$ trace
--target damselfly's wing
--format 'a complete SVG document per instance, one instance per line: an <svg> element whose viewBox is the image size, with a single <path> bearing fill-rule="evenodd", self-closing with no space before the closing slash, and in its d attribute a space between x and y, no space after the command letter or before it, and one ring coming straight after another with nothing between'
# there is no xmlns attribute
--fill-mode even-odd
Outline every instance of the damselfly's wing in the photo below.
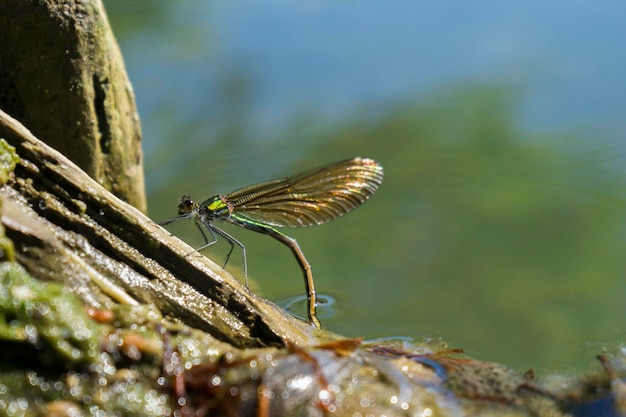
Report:
<svg viewBox="0 0 626 417"><path fill-rule="evenodd" d="M364 202L373 194L382 182L384 168L373 160L365 158L353 158L313 169L290 177L263 182L239 189L225 196L226 200L233 205L233 215L240 216L262 223L277 227L303 227L321 224L345 214Z"/></svg>

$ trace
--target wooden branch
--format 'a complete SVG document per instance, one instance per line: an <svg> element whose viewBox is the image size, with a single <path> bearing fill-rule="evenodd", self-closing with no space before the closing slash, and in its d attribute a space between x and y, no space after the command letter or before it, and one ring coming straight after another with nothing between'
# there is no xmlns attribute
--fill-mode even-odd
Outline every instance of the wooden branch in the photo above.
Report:
<svg viewBox="0 0 626 417"><path fill-rule="evenodd" d="M286 341L296 344L306 344L313 341L308 325L291 317L272 304L253 295L227 272L203 256L184 256L193 250L149 219L138 210L115 197L65 157L36 138L25 127L0 110L0 136L13 146L20 158L13 180L0 189L0 195L3 199L3 221L9 237L15 242L17 259L37 278L64 282L88 304L94 307L108 306L112 303L152 303L161 311L191 326L204 330L218 339L240 347L281 345Z"/></svg>

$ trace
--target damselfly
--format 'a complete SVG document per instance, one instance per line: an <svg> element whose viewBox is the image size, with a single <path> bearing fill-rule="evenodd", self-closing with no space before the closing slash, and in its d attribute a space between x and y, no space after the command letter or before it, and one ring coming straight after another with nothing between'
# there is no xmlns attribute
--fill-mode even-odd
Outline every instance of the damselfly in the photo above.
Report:
<svg viewBox="0 0 626 417"><path fill-rule="evenodd" d="M289 177L267 181L244 187L225 195L216 195L199 204L188 195L182 196L178 208L179 216L161 223L166 225L179 220L192 218L206 242L195 251L199 251L217 242L219 236L223 238L231 245L223 267L227 264L236 244L242 251L245 284L247 288L247 264L245 246L232 236L214 225L213 221L222 221L273 237L290 248L303 271L307 298L308 319L311 324L320 327L316 314L316 295L311 268L295 239L288 237L274 227L304 227L322 224L349 212L364 202L374 193L381 183L383 176L383 167L371 159L358 157L323 166ZM209 232L210 238L206 235L205 230Z"/></svg>

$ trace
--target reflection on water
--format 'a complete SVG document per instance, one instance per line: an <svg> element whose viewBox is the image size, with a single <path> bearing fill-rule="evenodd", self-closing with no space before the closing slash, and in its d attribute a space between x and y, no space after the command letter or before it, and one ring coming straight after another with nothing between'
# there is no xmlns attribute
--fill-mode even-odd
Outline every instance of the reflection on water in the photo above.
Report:
<svg viewBox="0 0 626 417"><path fill-rule="evenodd" d="M255 77L260 68L248 61L207 74L207 68L219 67L216 49L229 47L210 35L192 40L208 49L203 55L171 31L164 49L154 48L174 60L161 68L139 60L128 48L140 48L138 41L176 23L159 1L153 16L121 30L131 38L121 41L134 83L143 118L151 216L158 222L174 216L179 195L189 193L200 199L255 182L287 175L310 167L354 156L373 157L385 167L385 178L377 195L350 215L318 227L288 230L288 235L296 238L313 268L318 293L335 295L334 314L319 312L324 327L342 334L369 338L400 335L418 338L437 335L475 356L516 367L540 370L586 366L603 347L623 340L624 286L626 241L624 149L607 126L590 122L555 133L522 127L519 106L527 91L495 84L458 82L412 100L402 96L395 103L368 104L339 118L319 119L319 112L286 121L270 135L251 120L258 110L255 93L264 80ZM288 250L268 237L225 226L226 230L246 245L253 291L274 301L304 296L301 273ZM218 245L202 253L220 264L226 251ZM191 224L186 232L172 231L194 245L197 232ZM194 20L186 33L210 30ZM170 84L163 74L175 75L189 83ZM339 69L357 74L358 69L347 64ZM243 277L234 264L228 270ZM169 64L178 70L168 72Z"/></svg>
<svg viewBox="0 0 626 417"><path fill-rule="evenodd" d="M292 297L284 299L276 300L275 303L290 314L304 321L307 321L307 299L306 295L301 295ZM317 315L320 320L324 321L336 316L336 300L331 296L327 294L323 294L317 293Z"/></svg>
<svg viewBox="0 0 626 417"><path fill-rule="evenodd" d="M490 116L505 107L490 99L481 102L479 89L466 105L437 109L416 106L391 112L389 116L367 126L351 123L325 135L319 146L299 168L325 162L324 153L338 149L357 149L375 157L385 166L386 177L378 193L354 213L326 225L288 232L297 239L313 267L318 291L340 293L339 318L323 320L325 327L350 336L377 337L401 331L408 336L420 337L436 333L479 356L497 360L486 352L497 352L504 361L522 358L530 366L540 360L583 358L590 353L583 348L553 343L553 339L569 341L616 340L610 327L616 326L623 311L621 288L625 263L623 175L613 164L612 148L597 149L593 160L576 146L576 138L565 137L540 140L521 136L500 117L495 120ZM250 276L256 278L260 294L275 300L303 292L300 271L289 253L266 238L244 231L230 231L248 247ZM153 208L168 207L158 198L168 193L172 213L177 192L153 193ZM170 179L175 186L195 181L206 187L200 177ZM206 256L221 258L208 250Z"/></svg>

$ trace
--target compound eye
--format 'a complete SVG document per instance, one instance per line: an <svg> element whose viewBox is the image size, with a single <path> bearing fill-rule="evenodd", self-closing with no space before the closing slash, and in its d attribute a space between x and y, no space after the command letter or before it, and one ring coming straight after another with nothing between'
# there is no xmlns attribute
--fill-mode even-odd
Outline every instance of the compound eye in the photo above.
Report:
<svg viewBox="0 0 626 417"><path fill-rule="evenodd" d="M195 207L195 203L193 199L190 195L183 195L180 199L180 201L178 207L178 214L181 215L187 214L193 211Z"/></svg>

